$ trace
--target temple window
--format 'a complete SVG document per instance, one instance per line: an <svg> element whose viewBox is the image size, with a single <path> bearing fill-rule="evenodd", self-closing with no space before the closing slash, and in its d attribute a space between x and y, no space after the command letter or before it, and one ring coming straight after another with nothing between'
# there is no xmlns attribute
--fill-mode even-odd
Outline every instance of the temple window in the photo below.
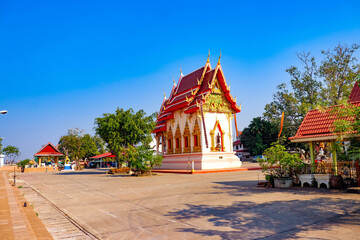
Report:
<svg viewBox="0 0 360 240"><path fill-rule="evenodd" d="M198 122L199 121L195 121L195 123L194 128L192 133L194 141L193 145L193 149L192 152L201 152L201 144L200 140L201 132Z"/></svg>
<svg viewBox="0 0 360 240"><path fill-rule="evenodd" d="M181 133L180 128L178 123L177 128L175 134L175 138L176 142L175 151L176 155L178 153L182 153L181 135Z"/></svg>
<svg viewBox="0 0 360 240"><path fill-rule="evenodd" d="M189 153L191 152L190 139L191 136L189 126L188 128L188 124L186 121L185 125L183 137L184 139L184 148L183 152L185 153Z"/></svg>
<svg viewBox="0 0 360 240"><path fill-rule="evenodd" d="M167 143L166 150L167 154L171 154L175 153L173 151L173 146L172 142L173 140L173 136L171 128L170 128L166 135L167 139Z"/></svg>

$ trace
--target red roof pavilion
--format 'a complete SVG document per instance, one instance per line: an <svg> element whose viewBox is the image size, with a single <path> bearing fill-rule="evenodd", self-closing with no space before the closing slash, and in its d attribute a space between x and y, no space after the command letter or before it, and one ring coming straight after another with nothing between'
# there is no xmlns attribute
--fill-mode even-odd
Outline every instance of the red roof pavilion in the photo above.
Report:
<svg viewBox="0 0 360 240"><path fill-rule="evenodd" d="M300 126L295 136L288 138L293 142L303 142L327 140L333 140L337 138L337 136L333 132L332 126L335 121L341 119L337 116L331 111L334 106L326 108L323 112L317 109L311 110L307 113ZM356 82L353 88L349 98L348 102L355 106L360 107L360 88L358 83ZM343 120L351 120L349 117Z"/></svg>
<svg viewBox="0 0 360 240"><path fill-rule="evenodd" d="M105 153L91 157L88 159L92 159L107 158L112 158L116 157L115 155L109 152L107 153Z"/></svg>
<svg viewBox="0 0 360 240"><path fill-rule="evenodd" d="M63 156L63 154L53 145L50 142L45 145L35 154L33 155L36 156L40 157L47 156Z"/></svg>

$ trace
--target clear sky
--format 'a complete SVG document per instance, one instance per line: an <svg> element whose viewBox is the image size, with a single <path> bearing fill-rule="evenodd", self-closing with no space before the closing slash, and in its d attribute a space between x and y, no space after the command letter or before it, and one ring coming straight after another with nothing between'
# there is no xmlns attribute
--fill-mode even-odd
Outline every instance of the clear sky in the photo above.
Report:
<svg viewBox="0 0 360 240"><path fill-rule="evenodd" d="M0 110L7 109L9 114L0 116L0 137L4 137L3 145L17 145L22 153L20 159L32 158L33 154L49 141L55 144L68 129L78 127L93 135L94 119L105 113L114 112L117 107L143 109L149 114L158 110L163 98L163 90L168 95L171 89L173 76L178 80L180 64L185 75L205 64L209 48L211 52L210 61L214 67L221 49L222 53L221 62L227 82L231 85L231 92L242 105L242 112L237 115L240 130L247 126L253 117L260 116L263 112L265 104L270 102L278 84L290 81L285 69L292 65L300 65L295 56L297 52L310 51L316 56L320 57L320 50L332 48L339 43L360 43L360 1L352 1L179 1L75 1L2 0L0 4L0 77L1 83Z"/></svg>

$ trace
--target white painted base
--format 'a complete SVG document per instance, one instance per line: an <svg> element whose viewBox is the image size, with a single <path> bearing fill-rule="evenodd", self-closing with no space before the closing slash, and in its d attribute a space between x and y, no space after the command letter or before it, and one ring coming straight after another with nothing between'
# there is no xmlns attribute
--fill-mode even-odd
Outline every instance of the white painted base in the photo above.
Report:
<svg viewBox="0 0 360 240"><path fill-rule="evenodd" d="M0 154L0 167L3 167L4 165L4 161L5 155Z"/></svg>
<svg viewBox="0 0 360 240"><path fill-rule="evenodd" d="M299 178L301 182L301 186L304 187L304 184L307 183L310 187L313 180L315 180L314 175L312 174L301 174L303 175L299 175Z"/></svg>
<svg viewBox="0 0 360 240"><path fill-rule="evenodd" d="M328 189L330 185L331 184L329 184L331 176L331 174L314 174L314 176L318 184L318 187L319 189L321 184L325 184Z"/></svg>
<svg viewBox="0 0 360 240"><path fill-rule="evenodd" d="M241 167L242 163L239 159L235 154L235 152L218 152L214 153L199 153L179 154L175 154L165 155L163 162L161 167L155 169L165 169L188 170L192 170L192 161L194 161L194 170L214 169L233 168L237 168Z"/></svg>

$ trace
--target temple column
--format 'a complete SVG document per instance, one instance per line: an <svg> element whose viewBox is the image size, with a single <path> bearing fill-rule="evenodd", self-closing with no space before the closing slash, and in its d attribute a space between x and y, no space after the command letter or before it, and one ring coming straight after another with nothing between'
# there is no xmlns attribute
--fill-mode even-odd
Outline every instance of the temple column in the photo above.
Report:
<svg viewBox="0 0 360 240"><path fill-rule="evenodd" d="M160 141L160 137L157 136L156 139L156 153L159 154L159 147Z"/></svg>
<svg viewBox="0 0 360 240"><path fill-rule="evenodd" d="M331 143L332 151L332 155L333 165L334 175L336 176L338 175L337 166L337 155L336 148L335 144L337 143L333 142Z"/></svg>
<svg viewBox="0 0 360 240"><path fill-rule="evenodd" d="M42 161L41 157L38 157L38 165L41 166L41 159Z"/></svg>
<svg viewBox="0 0 360 240"><path fill-rule="evenodd" d="M314 148L314 142L309 142L310 147L310 151L311 167L311 172L314 173L315 173L316 168L315 163Z"/></svg>
<svg viewBox="0 0 360 240"><path fill-rule="evenodd" d="M59 157L57 156L55 156L54 159L55 164L56 164L57 166L58 162Z"/></svg>
<svg viewBox="0 0 360 240"><path fill-rule="evenodd" d="M162 139L162 151L163 157L165 154L165 148L166 144L165 141L165 137L163 134Z"/></svg>

